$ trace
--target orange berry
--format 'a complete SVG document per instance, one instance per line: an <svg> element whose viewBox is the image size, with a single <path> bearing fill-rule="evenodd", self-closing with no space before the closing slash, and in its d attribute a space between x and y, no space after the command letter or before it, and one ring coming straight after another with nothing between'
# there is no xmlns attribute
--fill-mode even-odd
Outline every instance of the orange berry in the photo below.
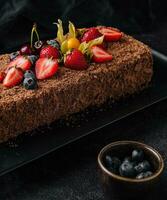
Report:
<svg viewBox="0 0 167 200"><path fill-rule="evenodd" d="M67 43L68 49L72 49L73 48L78 49L79 45L80 45L80 41L76 38L71 38L69 39L68 39Z"/></svg>

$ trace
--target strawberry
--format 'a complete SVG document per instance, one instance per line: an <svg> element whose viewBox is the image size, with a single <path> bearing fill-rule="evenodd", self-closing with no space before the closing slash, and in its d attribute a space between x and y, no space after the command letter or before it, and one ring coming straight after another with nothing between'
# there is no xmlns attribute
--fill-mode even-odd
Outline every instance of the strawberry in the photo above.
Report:
<svg viewBox="0 0 167 200"><path fill-rule="evenodd" d="M84 56L81 51L80 51L76 49L71 50L73 51L67 52L66 56L65 54L64 63L67 68L75 69L76 70L83 70L87 68L88 66L87 62Z"/></svg>
<svg viewBox="0 0 167 200"><path fill-rule="evenodd" d="M82 39L81 37L81 42L89 42L89 41L97 38L103 35L97 30L99 29L96 28L91 28L89 29L84 33Z"/></svg>
<svg viewBox="0 0 167 200"><path fill-rule="evenodd" d="M5 72L1 71L0 74L0 83L2 83L5 77Z"/></svg>
<svg viewBox="0 0 167 200"><path fill-rule="evenodd" d="M59 50L56 48L50 45L46 45L48 46L43 47L40 52L40 58L45 58L46 57L50 58L51 57L57 59L59 58Z"/></svg>
<svg viewBox="0 0 167 200"><path fill-rule="evenodd" d="M58 68L58 61L56 59L48 58L39 58L36 63L35 68L36 75L37 79L41 79L40 80L49 78L51 77L57 72Z"/></svg>
<svg viewBox="0 0 167 200"><path fill-rule="evenodd" d="M21 83L22 80L24 75L22 69L15 67L11 67L8 71L6 75L6 76L3 81L3 85L6 87L12 87L17 85Z"/></svg>
<svg viewBox="0 0 167 200"><path fill-rule="evenodd" d="M15 67L20 68L24 71L29 70L31 68L32 64L30 60L29 60L27 56L20 56L22 55L18 56L8 64L7 68L7 72L11 67L17 66Z"/></svg>
<svg viewBox="0 0 167 200"><path fill-rule="evenodd" d="M122 37L122 33L118 30L110 27L99 27L98 29L100 33L104 35L105 42L106 41L110 42L113 41L117 41Z"/></svg>
<svg viewBox="0 0 167 200"><path fill-rule="evenodd" d="M111 55L107 52L101 48L97 46L93 46L91 49L91 51L93 55L92 59L94 60L92 61L99 63L109 61L113 60L112 59L112 55Z"/></svg>

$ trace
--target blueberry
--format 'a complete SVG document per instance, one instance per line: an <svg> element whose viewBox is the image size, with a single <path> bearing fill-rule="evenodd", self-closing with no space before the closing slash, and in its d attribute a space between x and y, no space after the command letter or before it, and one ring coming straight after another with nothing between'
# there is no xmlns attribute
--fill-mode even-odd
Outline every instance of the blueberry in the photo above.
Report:
<svg viewBox="0 0 167 200"><path fill-rule="evenodd" d="M150 170L151 168L151 167L150 163L146 160L142 161L144 162L137 163L139 164L134 167L137 173L145 172Z"/></svg>
<svg viewBox="0 0 167 200"><path fill-rule="evenodd" d="M123 162L120 167L119 170L121 176L126 177L132 178L135 177L135 170L133 164L134 163L128 162Z"/></svg>
<svg viewBox="0 0 167 200"><path fill-rule="evenodd" d="M24 73L24 78L31 78L36 79L35 74L32 72L34 71L28 70Z"/></svg>
<svg viewBox="0 0 167 200"><path fill-rule="evenodd" d="M29 55L28 58L32 64L32 65L35 64L36 60L37 62L38 57L35 55Z"/></svg>
<svg viewBox="0 0 167 200"><path fill-rule="evenodd" d="M125 162L132 162L132 161L131 157L124 157L126 158L122 161Z"/></svg>
<svg viewBox="0 0 167 200"><path fill-rule="evenodd" d="M121 164L121 160L120 162L119 158L115 157L111 157L110 155L106 155L105 160L106 166L110 171L114 173L118 173L119 172L119 168Z"/></svg>
<svg viewBox="0 0 167 200"><path fill-rule="evenodd" d="M58 41L54 40L47 40L47 44L48 44L58 49L60 49L60 45Z"/></svg>
<svg viewBox="0 0 167 200"><path fill-rule="evenodd" d="M144 154L142 150L136 150L138 149L134 150L133 149L132 156L132 160L137 162L141 162L143 160L144 156Z"/></svg>
<svg viewBox="0 0 167 200"><path fill-rule="evenodd" d="M15 58L19 55L20 55L19 51L15 52L14 52L10 54L10 60L16 59Z"/></svg>
<svg viewBox="0 0 167 200"><path fill-rule="evenodd" d="M153 174L151 171L146 171L148 172L143 172L137 175L136 178L137 179L141 179L149 177Z"/></svg>
<svg viewBox="0 0 167 200"><path fill-rule="evenodd" d="M23 82L23 85L26 89L31 90L37 88L37 84L36 80L31 77L27 78L25 78Z"/></svg>
<svg viewBox="0 0 167 200"><path fill-rule="evenodd" d="M145 172L145 176L144 174L145 178L152 176L154 174L150 171Z"/></svg>
<svg viewBox="0 0 167 200"><path fill-rule="evenodd" d="M143 179L144 178L144 174L146 173L143 172L141 173L139 173L136 177L136 179Z"/></svg>

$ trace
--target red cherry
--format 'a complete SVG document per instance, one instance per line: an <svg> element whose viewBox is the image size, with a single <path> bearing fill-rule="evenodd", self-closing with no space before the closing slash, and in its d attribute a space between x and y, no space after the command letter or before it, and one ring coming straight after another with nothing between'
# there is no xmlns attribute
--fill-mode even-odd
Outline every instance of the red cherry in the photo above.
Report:
<svg viewBox="0 0 167 200"><path fill-rule="evenodd" d="M22 46L20 50L20 54L23 55L31 55L32 53L31 46L27 44L27 45Z"/></svg>

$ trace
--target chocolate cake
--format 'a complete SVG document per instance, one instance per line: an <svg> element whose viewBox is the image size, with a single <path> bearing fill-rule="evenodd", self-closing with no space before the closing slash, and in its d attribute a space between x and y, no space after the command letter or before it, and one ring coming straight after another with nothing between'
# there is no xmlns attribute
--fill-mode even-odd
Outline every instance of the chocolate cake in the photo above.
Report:
<svg viewBox="0 0 167 200"><path fill-rule="evenodd" d="M38 82L38 89L32 90L27 90L20 85L10 88L6 88L0 83L0 142L4 142L11 138L17 137L21 133L30 131L42 125L48 124L56 120L71 114L79 112L91 106L99 106L111 97L114 101L140 91L147 87L153 75L153 65L152 56L149 47L142 43L127 35L123 34L122 38L118 42L108 43L108 52L112 54L114 60L104 63L91 63L89 67L85 70L74 70L60 66L56 75L49 79ZM9 62L9 55L0 55L0 70L4 69Z"/></svg>

